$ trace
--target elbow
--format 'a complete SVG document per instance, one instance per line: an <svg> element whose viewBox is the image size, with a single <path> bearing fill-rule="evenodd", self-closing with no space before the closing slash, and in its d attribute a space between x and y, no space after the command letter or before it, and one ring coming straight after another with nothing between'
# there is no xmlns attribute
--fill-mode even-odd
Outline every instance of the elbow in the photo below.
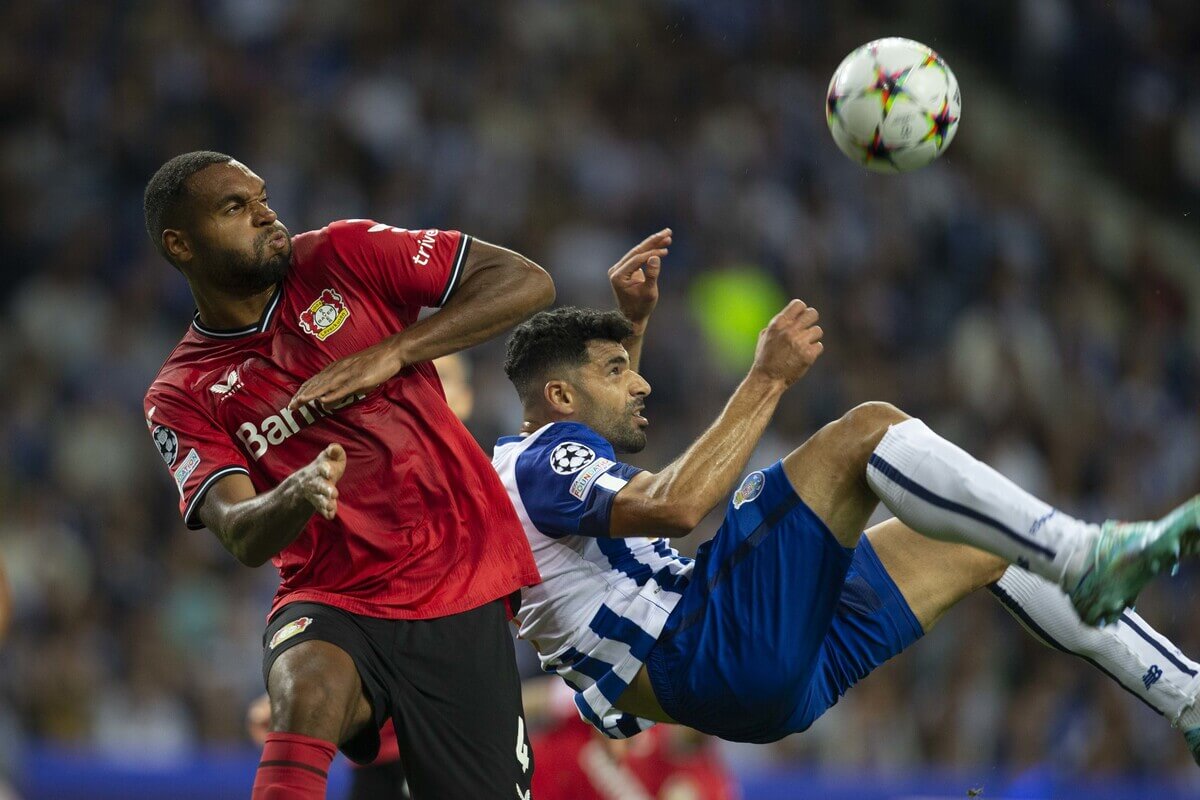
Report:
<svg viewBox="0 0 1200 800"><path fill-rule="evenodd" d="M550 306L554 303L556 296L556 291L553 280L547 271L532 262L528 262L531 268L529 278L533 297L532 304L532 311L537 312Z"/></svg>
<svg viewBox="0 0 1200 800"><path fill-rule="evenodd" d="M225 544L226 548L235 558L240 563L247 567L256 568L262 566L270 558L272 554L262 552L263 548L256 548L244 535L240 535L236 530L225 530L217 532L219 539Z"/></svg>
<svg viewBox="0 0 1200 800"><path fill-rule="evenodd" d="M556 292L553 280L547 271L537 264L525 257L514 254L514 258L511 265L514 271L518 273L525 301L523 305L527 314L531 315L553 304L556 296Z"/></svg>
<svg viewBox="0 0 1200 800"><path fill-rule="evenodd" d="M671 538L680 538L688 535L696 529L704 517L689 508L679 508L664 522L664 526L669 530Z"/></svg>

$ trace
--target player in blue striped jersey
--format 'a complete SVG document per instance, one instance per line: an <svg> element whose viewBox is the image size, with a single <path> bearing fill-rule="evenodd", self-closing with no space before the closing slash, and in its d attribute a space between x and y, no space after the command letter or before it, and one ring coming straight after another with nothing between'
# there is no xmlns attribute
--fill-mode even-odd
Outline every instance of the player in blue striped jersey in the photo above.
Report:
<svg viewBox="0 0 1200 800"><path fill-rule="evenodd" d="M569 308L540 313L514 331L504 365L525 406L522 434L500 439L493 460L530 540L544 582L522 591L519 632L536 646L545 667L572 685L581 715L612 737L631 736L656 721L674 721L732 740L766 742L806 728L860 678L916 640L963 596L986 585L1040 640L1088 660L1184 730L1194 755L1200 751L1200 667L1125 606L1151 576L1197 545L1197 501L1154 523L1088 525L1049 507L889 404L859 405L780 461L737 482L785 390L804 375L824 348L816 311L794 300L762 332L753 366L716 421L678 458L657 474L620 463L617 452L639 452L646 442L648 384L637 372L644 329L657 300L657 280L671 231L651 236L609 271L622 313ZM694 562L677 554L662 537L686 535L737 486L716 538L701 546ZM898 517L861 533L880 500ZM1075 609L1113 624L1096 629L1083 623Z"/></svg>

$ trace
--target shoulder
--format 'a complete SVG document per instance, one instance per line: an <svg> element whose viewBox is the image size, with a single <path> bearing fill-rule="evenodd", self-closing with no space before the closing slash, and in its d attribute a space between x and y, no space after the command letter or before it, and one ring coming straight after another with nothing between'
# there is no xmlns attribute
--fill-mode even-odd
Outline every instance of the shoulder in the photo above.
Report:
<svg viewBox="0 0 1200 800"><path fill-rule="evenodd" d="M168 355L145 392L144 402L147 409L157 400L178 394L177 387L188 385L198 366L197 362L203 354L198 350L190 324L188 330Z"/></svg>
<svg viewBox="0 0 1200 800"><path fill-rule="evenodd" d="M614 454L611 444L587 425L575 422L553 423L534 435L534 439L522 454L521 461L528 462L545 459L554 472L565 475L579 471L601 457L612 458Z"/></svg>

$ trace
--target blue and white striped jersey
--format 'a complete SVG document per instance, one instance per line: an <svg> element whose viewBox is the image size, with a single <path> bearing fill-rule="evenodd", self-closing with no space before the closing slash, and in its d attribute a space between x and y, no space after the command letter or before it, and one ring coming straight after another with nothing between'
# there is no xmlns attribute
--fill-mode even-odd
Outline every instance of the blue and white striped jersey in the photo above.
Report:
<svg viewBox="0 0 1200 800"><path fill-rule="evenodd" d="M535 644L544 670L560 675L576 693L575 701L582 717L612 738L628 738L654 723L618 711L612 706L640 669L690 578L693 561L676 553L664 539L608 537L612 500L639 469L617 461L611 445L587 426L572 422L551 423L524 437L503 437L497 443L492 461L526 531L543 583L523 589L518 619L521 637Z"/></svg>

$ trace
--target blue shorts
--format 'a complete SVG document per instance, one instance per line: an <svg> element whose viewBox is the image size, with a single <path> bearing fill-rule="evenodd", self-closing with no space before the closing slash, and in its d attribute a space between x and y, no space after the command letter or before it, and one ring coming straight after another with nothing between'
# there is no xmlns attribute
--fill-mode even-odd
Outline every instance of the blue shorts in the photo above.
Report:
<svg viewBox="0 0 1200 800"><path fill-rule="evenodd" d="M747 478L735 495L718 535L699 549L692 577L645 664L659 704L674 720L693 728L732 741L769 742L806 729L856 682L923 635L922 628L864 536L856 549L844 548L793 490L780 462Z"/></svg>

